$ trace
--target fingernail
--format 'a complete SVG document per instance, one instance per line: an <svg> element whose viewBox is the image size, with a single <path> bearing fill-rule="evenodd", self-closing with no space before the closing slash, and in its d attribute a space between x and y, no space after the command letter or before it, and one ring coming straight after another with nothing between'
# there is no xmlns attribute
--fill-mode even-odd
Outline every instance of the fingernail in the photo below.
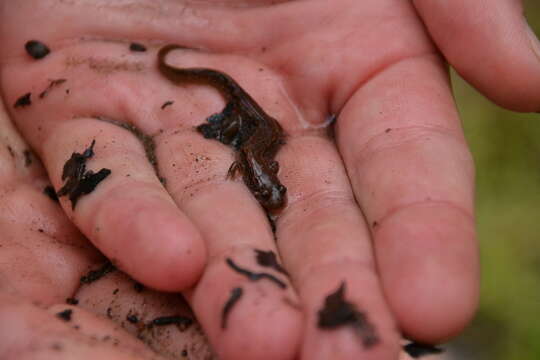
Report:
<svg viewBox="0 0 540 360"><path fill-rule="evenodd" d="M532 29L528 23L526 23L527 25L527 31L532 49L535 54L539 60L540 62L540 42L537 37L535 33Z"/></svg>

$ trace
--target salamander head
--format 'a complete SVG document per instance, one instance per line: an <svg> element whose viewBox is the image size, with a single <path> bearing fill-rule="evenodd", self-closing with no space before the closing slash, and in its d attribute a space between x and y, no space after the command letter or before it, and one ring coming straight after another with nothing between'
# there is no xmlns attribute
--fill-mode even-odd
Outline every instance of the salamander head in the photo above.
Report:
<svg viewBox="0 0 540 360"><path fill-rule="evenodd" d="M254 192L254 194L257 199L265 209L269 210L273 210L281 208L285 205L286 197L286 187L278 183L277 185L269 186L264 187L258 191Z"/></svg>

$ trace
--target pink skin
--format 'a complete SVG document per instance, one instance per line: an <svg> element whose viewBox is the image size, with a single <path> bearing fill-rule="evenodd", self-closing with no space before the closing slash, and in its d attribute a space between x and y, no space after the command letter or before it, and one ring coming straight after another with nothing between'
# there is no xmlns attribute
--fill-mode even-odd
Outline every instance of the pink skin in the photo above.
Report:
<svg viewBox="0 0 540 360"><path fill-rule="evenodd" d="M95 155L88 163L90 169L110 168L114 173L80 202L75 210L62 198L63 210L94 245L134 278L153 288L170 291L183 290L221 359L326 359L398 359L400 333L422 342L438 342L458 334L471 318L477 305L478 279L477 247L475 243L473 197L474 171L452 98L445 65L421 21L421 15L438 46L463 75L503 105L522 110L540 109L538 93L531 90L540 81L540 66L532 41L520 41L513 50L522 63L507 62L505 69L497 60L505 39L482 37L493 21L494 10L484 4L474 20L466 16L442 22L458 10L465 14L470 1L414 2L391 0L292 1L266 6L271 1L210 1L136 0L115 5L105 1L30 0L1 2L1 87L12 118L34 151L40 156L56 189L62 186L61 168L73 151L81 152L96 138ZM287 144L279 153L280 178L288 189L288 204L277 221L277 244L257 202L240 181L226 181L227 170L234 158L229 149L194 132L193 127L224 106L216 91L204 86L175 86L159 76L154 59L159 46L171 42L208 49L210 53L174 52L168 61L175 66L202 66L220 69L235 78L288 133ZM349 328L327 333L315 327L316 313L327 295L347 279L347 297L368 314L382 341L373 349L364 349ZM268 281L253 283L225 266L225 257L254 270L253 248L278 251L294 285L284 292ZM166 189L160 184L138 141L128 132L94 116L132 123L155 138L160 175L167 179ZM508 16L497 20L497 25L523 39L527 31L517 6L508 6ZM231 312L227 331L220 328L220 311L232 288L242 286L247 294ZM38 62L24 53L24 42L36 38L48 43L53 53ZM320 126L330 114L338 114L334 142ZM32 107L13 110L11 105L29 90L34 94ZM485 76L501 69L519 75L520 81L500 83L496 76ZM68 79L40 101L36 96L54 78ZM447 37L446 25L455 33L476 23L475 36ZM143 42L148 48L147 53L130 53L129 41ZM484 51L488 66L467 59ZM162 103L174 99L174 104L161 111Z"/></svg>
<svg viewBox="0 0 540 360"><path fill-rule="evenodd" d="M0 106L0 230L0 336L0 358L5 360L56 359L91 359L152 360L167 359L170 355L180 359L183 349L188 349L191 360L208 360L209 345L195 325L183 332L172 326L153 331L139 332L136 326L125 320L127 315L135 313L140 321L146 323L159 316L175 314L192 315L186 303L176 294L159 293L148 289L138 292L134 289L134 281L118 270L89 285L80 285L80 278L90 270L98 268L105 260L68 219L59 205L43 194L43 188L49 183L42 165L33 155L31 164L26 167L23 153L28 147L10 124L4 108ZM72 321L61 321L55 314L72 308ZM65 304L68 297L76 298L80 303L76 306Z"/></svg>

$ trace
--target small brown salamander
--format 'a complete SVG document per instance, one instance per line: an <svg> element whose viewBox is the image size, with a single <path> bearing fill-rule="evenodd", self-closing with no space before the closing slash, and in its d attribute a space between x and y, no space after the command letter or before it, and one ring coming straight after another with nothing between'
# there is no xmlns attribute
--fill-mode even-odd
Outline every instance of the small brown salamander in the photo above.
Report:
<svg viewBox="0 0 540 360"><path fill-rule="evenodd" d="M274 159L277 152L284 143L284 132L279 123L265 112L247 92L242 89L238 83L226 74L216 70L205 68L176 68L167 64L165 58L169 52L175 49L187 49L175 44L162 47L158 54L158 67L161 74L174 83L179 84L189 82L207 84L216 88L226 100L226 105L222 112L208 117L207 122L198 126L197 130L206 138L211 138L233 147L237 150L237 160L232 164L228 176L234 176L238 170L242 173L244 182L262 206L267 210L278 209L284 206L286 201L286 187L282 185L277 176L279 165Z"/></svg>

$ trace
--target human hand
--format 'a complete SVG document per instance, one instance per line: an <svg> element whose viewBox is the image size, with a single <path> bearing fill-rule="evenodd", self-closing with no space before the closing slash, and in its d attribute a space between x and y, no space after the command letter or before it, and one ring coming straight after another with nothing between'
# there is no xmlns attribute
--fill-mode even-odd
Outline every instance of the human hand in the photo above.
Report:
<svg viewBox="0 0 540 360"><path fill-rule="evenodd" d="M181 295L159 293L143 287L118 271L113 271L94 281L80 281L92 269L100 268L106 260L82 235L68 219L57 202L43 191L49 184L43 167L14 129L0 102L0 317L0 358L5 360L40 359L130 359L153 360L182 357L199 360L213 358L205 338ZM182 320L180 324L156 325L155 319L173 315Z"/></svg>
<svg viewBox="0 0 540 360"><path fill-rule="evenodd" d="M56 359L143 359L187 358L192 360L215 359L200 327L187 305L178 295L161 293L145 288L119 271L112 269L109 264L69 221L52 195L43 167L14 129L1 104L0 109L0 163L2 171L0 181L0 265L0 358L7 360L15 359L20 360L52 357ZM164 319L178 319L177 323L166 324Z"/></svg>
<svg viewBox="0 0 540 360"><path fill-rule="evenodd" d="M3 5L4 29L3 89L10 104L31 89L37 94L48 85L48 78L65 78L69 81L29 107L11 110L16 122L44 162L58 190L62 166L73 151L81 152L96 138L95 156L88 165L93 169L110 168L114 173L89 196L82 198L72 214L69 202L62 203L84 233L123 269L141 281L160 289L177 290L195 283L205 260L203 238L210 260L190 300L221 357L291 358L301 342L303 358L393 358L398 348L396 325L409 337L433 343L458 333L474 313L477 296L477 269L472 210L473 169L450 94L446 71L409 3L393 1L330 4L320 1L287 3L266 7L260 2L247 9L232 11L222 4L141 1L129 4L30 2ZM220 97L207 87L177 88L156 74L154 46L145 54L127 52L128 42L134 40L171 42L210 49L210 54L172 53L170 62L179 66L207 66L221 69L236 78L270 115L280 120L289 136L278 156L281 166L280 177L288 188L289 204L277 220L277 239L280 254L301 300L305 319L283 301L282 292L270 283L248 284L241 310L230 313L231 326L224 332L220 326L220 313L233 288L248 281L224 265L226 256L254 267L253 249L273 250L272 235L262 212L243 184L223 179L233 156L219 144L203 139L191 129L223 106ZM343 281L347 283L346 298L367 314L382 342L366 350L348 328L332 332L316 329L316 317L326 297ZM132 123L155 138L159 172L167 181L167 189L183 214L172 205L146 160L143 149L132 135L108 123L96 120L96 116ZM33 61L22 51L22 44L38 35L54 50L45 60ZM320 126L331 113L339 113L335 142L342 156ZM143 209L146 229L134 226L142 221L128 216ZM34 27L19 29L20 18L34 19ZM176 103L161 111L160 105L172 98ZM56 4L54 17L47 4ZM154 257L163 261L146 266ZM107 13L107 17L80 16ZM356 204L350 184L367 223ZM181 274L173 264L183 264ZM70 19L58 26L58 19Z"/></svg>

